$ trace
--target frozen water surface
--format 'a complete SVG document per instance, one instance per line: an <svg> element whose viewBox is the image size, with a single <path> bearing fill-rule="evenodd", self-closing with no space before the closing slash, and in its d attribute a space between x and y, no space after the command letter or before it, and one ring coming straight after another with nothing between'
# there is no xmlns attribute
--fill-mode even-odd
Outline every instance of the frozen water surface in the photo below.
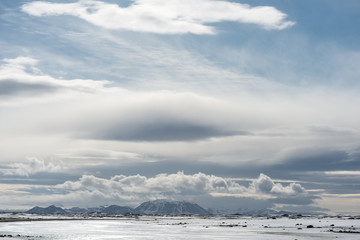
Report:
<svg viewBox="0 0 360 240"><path fill-rule="evenodd" d="M35 221L5 222L0 222L0 235L12 235L12 237L1 237L0 239L21 239L48 240L53 239L66 240L71 239L75 240L130 239L299 239L360 239L360 233L340 233L340 231L355 232L360 232L360 219L334 218L299 218L295 219L285 218L270 219L264 218L247 218L241 217L237 218L215 217L204 218L198 217L166 217L142 216L138 218L126 218L124 217L116 218L74 220L57 220ZM314 228L307 228L310 224Z"/></svg>

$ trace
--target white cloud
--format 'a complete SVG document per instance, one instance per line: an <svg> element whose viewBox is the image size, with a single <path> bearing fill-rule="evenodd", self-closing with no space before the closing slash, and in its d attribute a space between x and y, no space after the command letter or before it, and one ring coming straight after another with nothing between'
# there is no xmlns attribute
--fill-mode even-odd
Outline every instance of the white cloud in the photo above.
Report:
<svg viewBox="0 0 360 240"><path fill-rule="evenodd" d="M149 178L139 175L129 176L119 175L115 176L110 179L105 179L87 175L82 176L79 180L74 182L68 181L56 187L71 190L101 191L105 194L112 194L114 193L122 195L131 194L144 194L149 195L165 193L166 194L185 194L183 193L200 194L209 193L215 191L223 192L228 190L229 186L237 185L235 187L238 191L245 190L243 187L225 179L212 175L206 175L202 173L191 175L186 175L182 172L178 172L177 174L161 174L154 176L156 177Z"/></svg>
<svg viewBox="0 0 360 240"><path fill-rule="evenodd" d="M285 188L282 184L278 183L275 184L273 180L269 177L264 174L259 174L261 175L257 179L252 182L251 187L252 188L257 192L269 194L278 194L295 195L300 194L305 192L305 190L300 184L296 183L291 183L287 186Z"/></svg>
<svg viewBox="0 0 360 240"><path fill-rule="evenodd" d="M37 1L23 5L22 10L30 15L39 16L64 15L70 15L78 17L98 26L111 29L118 29L165 34L181 34L185 33L202 34L215 34L215 28L205 24L227 21L233 21L243 23L250 23L259 25L266 29L276 29L280 30L294 25L294 22L286 21L287 15L273 7L267 6L250 7L250 5L224 1L206 0L191 1L193 0L135 0L130 6L123 8L115 4L111 4L100 1L84 0L74 3L54 3Z"/></svg>
<svg viewBox="0 0 360 240"><path fill-rule="evenodd" d="M71 192L75 191L100 193L107 196L122 198L126 198L130 196L134 199L141 199L154 198L157 196L171 197L185 195L211 194L213 195L224 196L227 194L232 194L232 196L249 196L261 198L267 198L267 195L279 196L293 196L306 194L305 189L299 184L291 183L287 186L277 183L275 184L270 177L262 174L247 187L240 184L233 180L220 177L213 175L208 175L201 173L191 175L187 175L182 172L174 174L160 174L150 178L140 175L127 176L123 175L118 175L108 179L101 178L90 175L84 175L77 181L68 181L62 184L57 185L56 188L65 190ZM264 184L269 185L264 188Z"/></svg>
<svg viewBox="0 0 360 240"><path fill-rule="evenodd" d="M7 168L5 169L0 169L0 173L6 175L29 176L38 173L42 172L45 173L62 173L64 172L66 168L62 162L57 162L57 163L36 158L37 157L27 157L27 162L23 163L17 163L9 164Z"/></svg>
<svg viewBox="0 0 360 240"><path fill-rule="evenodd" d="M27 65L28 66L34 67L38 64L38 60L28 57L21 56L13 59L9 59L7 58L3 59L3 62L7 63L1 67L4 68L14 69L25 70ZM38 70L37 68L36 70Z"/></svg>

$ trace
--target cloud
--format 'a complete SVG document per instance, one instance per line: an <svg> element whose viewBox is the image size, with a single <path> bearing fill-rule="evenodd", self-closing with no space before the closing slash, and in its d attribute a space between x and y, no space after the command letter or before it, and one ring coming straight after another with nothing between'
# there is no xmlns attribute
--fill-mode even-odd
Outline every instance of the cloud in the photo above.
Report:
<svg viewBox="0 0 360 240"><path fill-rule="evenodd" d="M352 129L344 129L331 127L329 126L318 125L316 126L312 126L308 129L311 131L320 135L329 136L343 136L356 134L356 130Z"/></svg>
<svg viewBox="0 0 360 240"><path fill-rule="evenodd" d="M90 119L77 128L78 132L77 137L84 139L90 139L135 142L172 142L176 141L185 142L199 141L213 138L251 135L249 131L244 131L232 120L225 118L231 115L231 108L217 99L210 98L192 93L185 92L179 93L168 91L158 91L149 93L124 92L120 99L124 99L125 102L114 103L112 97L108 104L104 101L104 105L111 106L109 110L101 111L104 115L96 116L92 109L89 109L88 116L95 116L94 121ZM220 116L215 116L218 114L224 114Z"/></svg>
<svg viewBox="0 0 360 240"><path fill-rule="evenodd" d="M42 159L39 159L35 157L27 157L27 162L23 163L15 163L8 165L6 169L0 169L0 173L4 175L10 175L25 176L29 177L31 175L42 172L45 173L59 173L63 172L66 168L62 162L58 163L46 161Z"/></svg>
<svg viewBox="0 0 360 240"><path fill-rule="evenodd" d="M313 201L321 198L320 196L306 195L300 195L298 196L281 197L273 198L275 199L270 199L269 201L275 204L295 205L300 205L302 206L312 204L315 202Z"/></svg>
<svg viewBox="0 0 360 240"><path fill-rule="evenodd" d="M273 167L281 171L329 171L352 170L359 170L359 165L360 159L358 155L358 151L354 150L339 150L316 148L312 148L310 147L305 149L299 148L295 150L289 152L283 157L287 159L286 161Z"/></svg>
<svg viewBox="0 0 360 240"><path fill-rule="evenodd" d="M0 104L2 96L7 98L23 96L32 97L36 98L38 95L49 94L60 91L70 91L87 93L88 92L94 92L99 90L109 83L108 81L98 81L79 79L74 79L70 81L61 79L56 79L41 72L36 66L39 62L37 60L29 57L19 57L12 59L3 59L4 64L0 65ZM3 101L7 101L3 99Z"/></svg>
<svg viewBox="0 0 360 240"><path fill-rule="evenodd" d="M288 186L284 187L279 183L275 184L272 179L264 174L259 174L261 175L257 179L252 182L251 187L253 187L254 188L256 192L266 193L277 194L295 195L299 194L304 193L304 189L300 184L294 183L290 183Z"/></svg>
<svg viewBox="0 0 360 240"><path fill-rule="evenodd" d="M0 104L27 103L33 101L47 102L57 101L62 103L56 104L57 108L53 108L50 104L44 104L45 109L38 110L43 117L34 119L38 126L38 131L50 130L53 134L58 128L64 133L69 132L74 138L120 141L143 141L147 142L158 141L194 141L216 137L221 137L251 134L238 128L230 126L226 127L221 126L223 121L229 122L225 119L215 120L214 115L223 112L222 108L227 108L221 101L191 93L177 93L168 91L148 92L133 92L117 87L107 86L109 81L101 81L78 79L63 80L54 78L41 72L36 66L38 62L34 59L25 57L19 57L15 59L4 59L5 64L0 66ZM197 115L202 112L202 117ZM94 103L89 105L89 101ZM70 120L66 118L72 116Z"/></svg>
<svg viewBox="0 0 360 240"><path fill-rule="evenodd" d="M7 80L4 80L0 81L0 95L8 95L8 96L12 95L29 94L27 95L36 94L50 93L60 89L53 86L44 84L30 83L26 83L15 81L11 79Z"/></svg>
<svg viewBox="0 0 360 240"><path fill-rule="evenodd" d="M76 149L93 149L135 153L137 157L133 160L137 167L148 161L167 162L167 169L160 166L162 171L148 167L140 172L147 176L171 169L172 172L191 169L197 161L197 171L207 171L214 174L223 165L234 166L235 171L225 167L227 175L236 176L236 172L243 167L246 175L257 174L259 170L278 177L289 178L296 172L343 170L356 170L359 158L354 155L349 157L349 150L358 147L358 112L355 105L348 105L349 99L356 103L358 97L351 94L329 92L320 94L310 91L305 94L295 91L296 95L279 94L275 97L266 94L261 96L242 92L234 95L210 97L206 94L181 90L173 91L160 90L148 91L134 91L107 84L108 82L82 79L60 79L44 73L38 68L38 61L28 57L20 57L13 59L4 59L0 69L0 83L10 81L51 86L57 90L43 93L38 89L28 89L32 94L13 91L9 96L0 96L0 120L1 140L0 152L3 157L1 162L12 161L22 162L27 156L49 159L53 155L61 156L65 151L69 155L76 155ZM84 171L88 171L91 164L99 168L99 164L94 164L92 154L85 151L75 161L66 161L70 167L83 166ZM98 162L102 164L104 172L109 170L106 166L114 166L117 159L119 167L131 161L119 156L110 158L98 156ZM176 161L189 163L184 170L184 164L172 165ZM287 192L295 192L296 188L287 188ZM329 126L322 128L309 128L309 126ZM94 166L90 174L97 174ZM331 103L332 109L323 106ZM343 130L351 129L351 134ZM110 176L117 174L112 170ZM205 167L205 163L214 163ZM130 174L139 173L131 170Z"/></svg>
<svg viewBox="0 0 360 240"><path fill-rule="evenodd" d="M40 70L35 67L38 63L38 61L37 60L30 57L27 57L22 56L12 59L7 58L3 59L3 62L7 63L6 64L5 66L8 68L15 69L19 69L24 70L28 67L29 67L34 71L38 71Z"/></svg>
<svg viewBox="0 0 360 240"><path fill-rule="evenodd" d="M94 133L91 137L98 139L108 140L131 141L192 141L215 137L222 137L240 135L246 135L249 133L242 131L229 131L213 126L208 126L202 125L189 121L188 122L184 121L180 122L175 119L165 121L160 118L143 123L136 124L126 127L122 127L120 124L116 126L108 126L108 128L104 129L97 133Z"/></svg>
<svg viewBox="0 0 360 240"><path fill-rule="evenodd" d="M206 24L215 23L225 21L233 21L241 23L249 23L259 25L266 29L276 29L280 30L294 25L296 23L286 20L287 15L273 7L267 6L250 7L250 5L224 1L206 0L191 1L193 0L136 0L128 7L120 7L119 5L106 3L101 1L83 0L73 3L54 3L37 1L26 4L22 6L22 10L27 13L34 16L69 15L78 17L95 25L110 29L117 29L164 34L182 34L186 33L201 34L216 34L215 28Z"/></svg>
<svg viewBox="0 0 360 240"><path fill-rule="evenodd" d="M306 191L289 195L288 191L268 193L273 196L270 198L260 191L253 188L252 183L247 186L241 185L236 181L214 175L208 175L200 172L195 174L189 175L182 172L178 172L174 174L161 174L151 177L147 177L138 174L134 175L116 175L110 178L103 178L92 175L84 175L77 180L71 181L66 181L62 184L42 186L29 185L11 189L12 192L2 198L2 203L4 206L18 204L22 206L44 205L55 204L66 206L82 206L93 207L102 204L116 204L134 206L148 200L163 199L202 201L198 203L206 207L216 207L236 209L241 208L254 208L254 203L257 206L269 207L275 203L277 199L282 199L281 203L286 205L286 198L290 198L291 204L308 204L312 202L299 201L296 203L292 200L296 198L306 199L311 197ZM266 177L262 173L256 181ZM224 202L227 202L232 205L224 206ZM283 190L289 186L282 186ZM218 203L221 199L222 204Z"/></svg>
<svg viewBox="0 0 360 240"><path fill-rule="evenodd" d="M238 193L240 197L248 196L262 198L268 198L263 194L269 194L275 197L284 197L307 196L305 189L299 184L292 183L285 187L279 183L274 184L272 180L267 175L262 174L247 187L240 184L233 180L220 177L213 175L208 175L201 173L191 175L187 175L182 172L174 174L159 174L154 177L148 178L139 174L130 176L118 175L108 179L101 178L90 175L84 175L77 181L68 181L62 184L57 185L56 188L65 190L70 192L75 191L84 191L100 193L106 196L116 196L120 198L126 198L133 196L132 198L154 198L160 196L171 198L178 196L209 194L221 196L237 196ZM263 184L265 181L272 184L270 188L254 187Z"/></svg>
<svg viewBox="0 0 360 240"><path fill-rule="evenodd" d="M273 198L269 198L270 202L278 204L286 204L305 205L312 204L314 199L318 199L319 197L307 194L305 189L299 184L293 182L286 186L279 183L275 183L271 178L264 174L260 174L260 176L250 184L250 190L251 188L255 189L255 192L260 193L273 195L277 196Z"/></svg>
<svg viewBox="0 0 360 240"><path fill-rule="evenodd" d="M114 193L122 195L129 194L141 194L154 195L163 193L172 194L200 194L209 193L213 191L228 191L228 189L232 187L233 191L241 191L246 189L232 182L227 181L223 178L212 175L206 175L202 173L191 175L185 175L182 171L175 174L159 174L154 177L150 178L140 175L127 176L123 175L118 175L108 179L99 178L94 176L84 175L77 181L68 181L63 184L58 185L55 187L70 190L100 191L106 194L110 194Z"/></svg>

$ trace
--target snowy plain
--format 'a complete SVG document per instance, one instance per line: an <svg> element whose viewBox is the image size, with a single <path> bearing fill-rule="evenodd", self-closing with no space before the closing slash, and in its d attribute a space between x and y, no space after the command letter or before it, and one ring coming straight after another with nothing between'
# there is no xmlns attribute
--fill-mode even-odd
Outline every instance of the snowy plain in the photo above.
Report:
<svg viewBox="0 0 360 240"><path fill-rule="evenodd" d="M71 219L50 217L40 220L33 216L38 221L28 221L31 219L26 219L26 221L18 221L0 222L0 239L17 239L48 240L52 239L61 240L90 240L121 239L294 239L360 239L360 219L345 217L315 217L293 218L283 217L275 219L263 217L219 217L182 216L178 217L158 216L120 217L91 218L71 220Z"/></svg>

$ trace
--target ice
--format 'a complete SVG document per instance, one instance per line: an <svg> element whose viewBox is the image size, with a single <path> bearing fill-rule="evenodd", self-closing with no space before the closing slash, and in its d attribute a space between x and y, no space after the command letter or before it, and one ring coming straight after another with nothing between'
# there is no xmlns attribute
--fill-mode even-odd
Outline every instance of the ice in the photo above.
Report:
<svg viewBox="0 0 360 240"><path fill-rule="evenodd" d="M150 216L140 216L138 217L121 217L113 218L73 220L63 219L52 219L48 218L43 221L32 221L0 222L0 235L12 235L13 237L4 237L0 239L21 239L48 240L52 239L63 240L74 240L131 239L299 239L360 239L360 233L344 233L343 231L360 232L360 219L338 218L333 217L319 218L314 217L298 218L289 218L285 217L279 218L231 217L184 217ZM312 224L313 228L306 228Z"/></svg>

